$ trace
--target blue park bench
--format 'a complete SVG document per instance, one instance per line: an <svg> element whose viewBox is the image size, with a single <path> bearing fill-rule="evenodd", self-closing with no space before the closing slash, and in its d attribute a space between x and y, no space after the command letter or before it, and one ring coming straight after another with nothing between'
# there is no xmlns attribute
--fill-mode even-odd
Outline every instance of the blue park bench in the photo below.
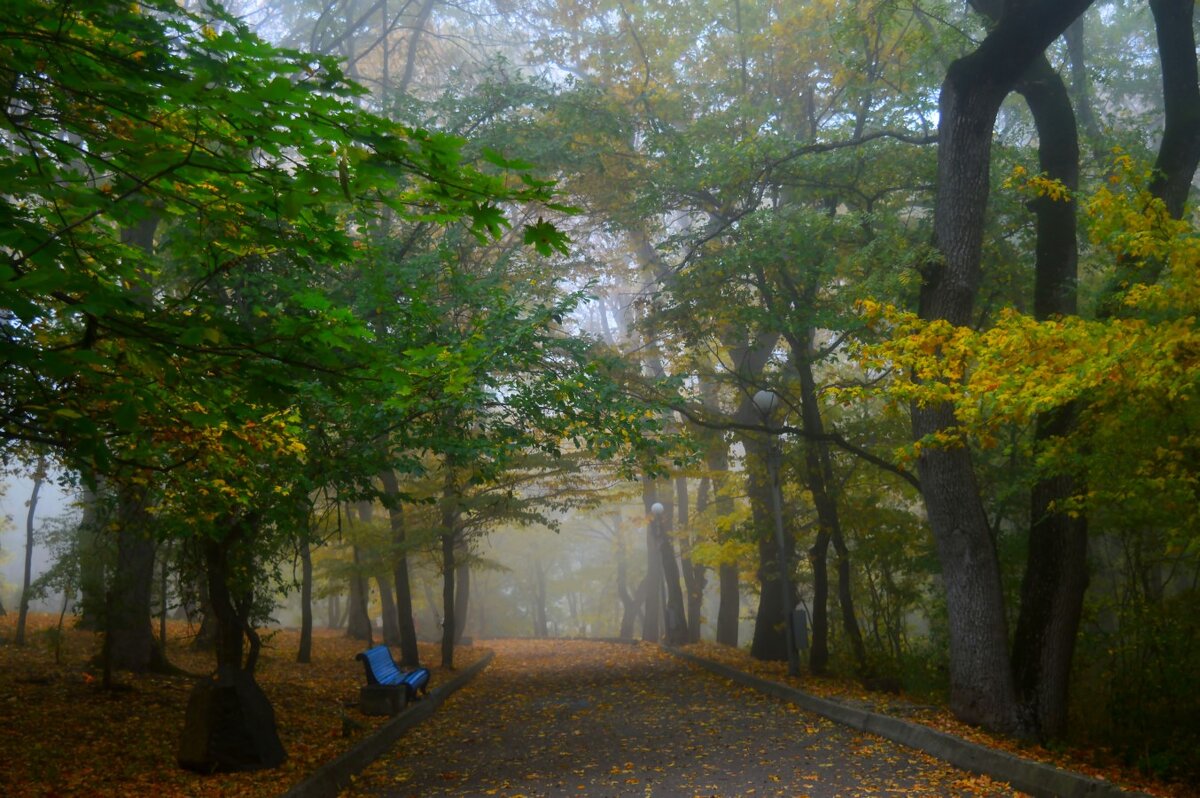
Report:
<svg viewBox="0 0 1200 798"><path fill-rule="evenodd" d="M366 714L395 714L409 702L418 699L418 693L426 694L431 674L427 668L417 668L405 673L396 665L387 646L379 645L358 654L354 657L363 663L368 685L360 690L360 709Z"/></svg>

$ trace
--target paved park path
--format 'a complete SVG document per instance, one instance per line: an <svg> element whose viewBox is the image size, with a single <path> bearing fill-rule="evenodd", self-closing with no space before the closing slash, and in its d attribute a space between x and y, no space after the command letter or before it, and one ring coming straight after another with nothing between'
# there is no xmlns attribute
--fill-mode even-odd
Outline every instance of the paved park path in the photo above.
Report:
<svg viewBox="0 0 1200 798"><path fill-rule="evenodd" d="M345 796L588 796L684 796L803 796L1014 795L1007 786L960 771L922 753L843 727L678 660L652 646L579 641L530 641L488 641L497 656L488 668L361 775Z"/></svg>

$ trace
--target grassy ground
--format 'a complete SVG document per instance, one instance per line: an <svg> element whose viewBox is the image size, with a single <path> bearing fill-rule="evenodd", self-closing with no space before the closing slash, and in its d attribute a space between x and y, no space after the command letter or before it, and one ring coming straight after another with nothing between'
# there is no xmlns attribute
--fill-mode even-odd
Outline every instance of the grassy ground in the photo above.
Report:
<svg viewBox="0 0 1200 798"><path fill-rule="evenodd" d="M121 689L111 693L99 689L99 671L88 663L98 650L99 639L93 633L66 628L61 638L55 633L56 616L31 614L26 647L12 645L16 612L0 618L0 670L0 794L7 798L153 795L158 798L228 796L260 798L279 795L387 719L362 716L355 707L359 688L365 682L362 666L352 658L364 645L328 629L315 631L311 665L297 664L298 631L264 631L265 644L256 677L274 706L278 729L289 759L280 769L244 774L200 776L176 767L175 756L192 679L188 677L120 674ZM168 658L188 673L209 674L216 665L211 655L190 650L190 630L185 623L170 623L168 631ZM433 671L431 687L448 681L449 675L435 666L440 658L434 646L422 646L422 659ZM468 647L456 651L456 664L462 668L481 654Z"/></svg>

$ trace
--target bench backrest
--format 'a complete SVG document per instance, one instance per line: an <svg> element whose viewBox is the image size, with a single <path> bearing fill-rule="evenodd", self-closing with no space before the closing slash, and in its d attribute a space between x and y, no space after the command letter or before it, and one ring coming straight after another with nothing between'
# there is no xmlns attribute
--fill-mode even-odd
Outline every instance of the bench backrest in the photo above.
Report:
<svg viewBox="0 0 1200 798"><path fill-rule="evenodd" d="M403 675L396 666L386 646L376 646L358 654L354 657L363 662L369 684L394 685L404 683Z"/></svg>

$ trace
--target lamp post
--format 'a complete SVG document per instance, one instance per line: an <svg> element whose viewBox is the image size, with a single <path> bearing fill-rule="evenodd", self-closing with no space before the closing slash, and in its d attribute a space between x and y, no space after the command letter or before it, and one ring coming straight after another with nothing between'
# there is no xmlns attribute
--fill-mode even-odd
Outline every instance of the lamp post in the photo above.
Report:
<svg viewBox="0 0 1200 798"><path fill-rule="evenodd" d="M767 464L771 489L771 496L774 521L782 607L785 629L785 636L788 658L788 674L796 678L800 675L798 654L793 625L792 595L788 573L788 560L782 514L782 502L780 482L780 461L782 454L778 439L779 429L771 429L770 418L780 403L779 396L772 391L760 390L751 399L761 415L769 435L767 454Z"/></svg>
<svg viewBox="0 0 1200 798"><path fill-rule="evenodd" d="M664 504L656 501L650 507L653 529L660 552L663 579L666 588L666 599L664 603L665 636L669 645L680 645L687 642L687 630L684 622L682 594L679 587L679 573L673 550L661 520L665 510ZM665 586L660 584L659 589Z"/></svg>

